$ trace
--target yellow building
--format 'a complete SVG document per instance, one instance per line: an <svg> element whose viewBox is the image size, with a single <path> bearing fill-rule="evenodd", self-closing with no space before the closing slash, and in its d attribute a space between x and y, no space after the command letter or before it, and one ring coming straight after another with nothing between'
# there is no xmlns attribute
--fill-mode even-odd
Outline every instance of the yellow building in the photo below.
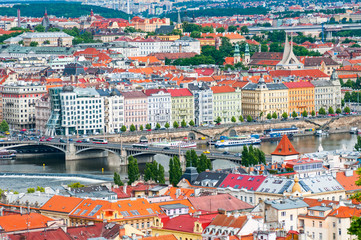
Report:
<svg viewBox="0 0 361 240"><path fill-rule="evenodd" d="M308 82L304 81L306 82L287 82L283 84L290 90L288 90L289 102L289 107L288 111L291 115L294 110L298 115L301 115L305 110L309 114L313 111L315 110L315 101L314 97L315 97L314 85L311 84L313 83Z"/></svg>
<svg viewBox="0 0 361 240"><path fill-rule="evenodd" d="M241 107L242 107L241 100L241 92L229 86L215 86L211 88L213 92L213 119L216 120L219 116L222 120L222 123L230 123L233 116L237 119L242 114Z"/></svg>
<svg viewBox="0 0 361 240"><path fill-rule="evenodd" d="M174 120L180 124L184 119L187 124L192 120L194 121L194 98L192 93L187 89L185 88L181 88L183 89L168 89L168 91L171 95L172 107L171 120L173 124Z"/></svg>
<svg viewBox="0 0 361 240"><path fill-rule="evenodd" d="M174 41L180 39L180 35L157 35L156 37L163 41Z"/></svg>
<svg viewBox="0 0 361 240"><path fill-rule="evenodd" d="M262 76L257 84L253 83L249 83L243 87L242 92L242 108L243 116L246 117L249 115L253 118L260 118L262 119L266 117L269 112L271 114L276 113L280 117L284 112L288 112L288 88L282 83L265 83L264 78L263 80Z"/></svg>

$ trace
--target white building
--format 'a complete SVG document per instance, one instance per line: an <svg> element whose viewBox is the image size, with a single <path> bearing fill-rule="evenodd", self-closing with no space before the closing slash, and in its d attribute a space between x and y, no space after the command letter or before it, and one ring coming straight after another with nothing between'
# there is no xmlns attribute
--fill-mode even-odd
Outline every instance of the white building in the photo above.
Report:
<svg viewBox="0 0 361 240"><path fill-rule="evenodd" d="M34 83L27 83L20 81L16 84L13 83L2 87L2 102L3 120L7 121L11 129L31 129L35 127L35 101L42 97L46 94L46 86L41 85Z"/></svg>
<svg viewBox="0 0 361 240"><path fill-rule="evenodd" d="M49 60L49 65L51 68L52 69L58 72L62 72L64 70L65 66L71 63L76 63L76 58L73 56L56 56L58 57L54 57Z"/></svg>
<svg viewBox="0 0 361 240"><path fill-rule="evenodd" d="M192 93L194 97L195 111L195 124L199 126L203 124L209 124L213 122L213 92L210 87L206 84L201 82L197 83L188 84L188 88Z"/></svg>
<svg viewBox="0 0 361 240"><path fill-rule="evenodd" d="M46 125L50 117L51 113L51 109L50 100L48 95L44 95L44 96L40 98L35 101L35 129L36 129L38 133L43 134L46 132Z"/></svg>
<svg viewBox="0 0 361 240"><path fill-rule="evenodd" d="M75 88L75 89L71 86L65 86L60 94L61 110L61 125L66 135L78 133L79 134L93 134L97 132L100 133L104 131L104 100L95 89L91 88Z"/></svg>
<svg viewBox="0 0 361 240"><path fill-rule="evenodd" d="M104 103L105 113L104 111L105 131L107 133L117 133L121 132L121 128L124 124L124 97L117 89L107 90L100 89L96 91L100 94L100 96L104 98Z"/></svg>
<svg viewBox="0 0 361 240"><path fill-rule="evenodd" d="M152 126L150 127L155 128L158 122L163 128L166 123L167 123L171 125L171 94L165 89L149 89L144 91L144 92L148 97L148 122Z"/></svg>

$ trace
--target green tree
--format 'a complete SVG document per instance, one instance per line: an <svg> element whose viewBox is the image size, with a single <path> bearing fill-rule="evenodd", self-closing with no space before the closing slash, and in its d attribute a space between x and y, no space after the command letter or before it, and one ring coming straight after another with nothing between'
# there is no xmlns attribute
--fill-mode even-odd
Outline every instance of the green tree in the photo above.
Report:
<svg viewBox="0 0 361 240"><path fill-rule="evenodd" d="M27 193L34 193L35 192L35 188L28 188L27 191Z"/></svg>
<svg viewBox="0 0 361 240"><path fill-rule="evenodd" d="M349 114L351 111L349 107L347 105L344 109L344 112Z"/></svg>
<svg viewBox="0 0 361 240"><path fill-rule="evenodd" d="M231 121L231 122L235 123L237 121L236 117L232 116Z"/></svg>
<svg viewBox="0 0 361 240"><path fill-rule="evenodd" d="M253 120L251 116L249 114L247 117L247 122L252 122Z"/></svg>
<svg viewBox="0 0 361 240"><path fill-rule="evenodd" d="M156 125L156 129L160 129L161 127L161 126L158 122Z"/></svg>
<svg viewBox="0 0 361 240"><path fill-rule="evenodd" d="M284 119L287 119L288 117L288 115L285 111L282 115L283 120Z"/></svg>
<svg viewBox="0 0 361 240"><path fill-rule="evenodd" d="M337 108L336 111L337 114L341 114L342 112L341 108Z"/></svg>
<svg viewBox="0 0 361 240"><path fill-rule="evenodd" d="M360 152L361 150L361 137L359 136L357 136L357 141L355 145L354 146L355 150Z"/></svg>
<svg viewBox="0 0 361 240"><path fill-rule="evenodd" d="M43 43L43 45L49 45L50 43L50 41L49 40L45 40Z"/></svg>
<svg viewBox="0 0 361 240"><path fill-rule="evenodd" d="M210 159L208 159L206 155L202 153L199 159L199 163L197 169L198 173L200 173L206 171L207 169L212 170L212 165Z"/></svg>
<svg viewBox="0 0 361 240"><path fill-rule="evenodd" d="M249 154L247 146L245 146L243 147L242 156L242 165L246 167L250 166L249 165Z"/></svg>
<svg viewBox="0 0 361 240"><path fill-rule="evenodd" d="M150 130L151 129L151 125L148 123L149 124L145 124L147 125L145 126L147 130Z"/></svg>
<svg viewBox="0 0 361 240"><path fill-rule="evenodd" d="M192 33L191 31L190 37L195 38L201 38L201 33L197 31L193 31Z"/></svg>
<svg viewBox="0 0 361 240"><path fill-rule="evenodd" d="M33 40L30 44L30 47L37 47L39 43L34 41Z"/></svg>
<svg viewBox="0 0 361 240"><path fill-rule="evenodd" d="M17 43L20 45L24 45L24 44L23 40L22 40Z"/></svg>
<svg viewBox="0 0 361 240"><path fill-rule="evenodd" d="M179 125L177 121L174 121L173 124L173 128L178 128L179 126Z"/></svg>
<svg viewBox="0 0 361 240"><path fill-rule="evenodd" d="M266 160L265 153L259 149L257 147L256 151L257 159L258 159L258 163L262 164L266 164Z"/></svg>
<svg viewBox="0 0 361 240"><path fill-rule="evenodd" d="M221 27L217 28L216 27L216 32L220 33L224 33L225 32L225 28Z"/></svg>
<svg viewBox="0 0 361 240"><path fill-rule="evenodd" d="M292 117L295 118L298 116L296 112L294 110L292 113Z"/></svg>
<svg viewBox="0 0 361 240"><path fill-rule="evenodd" d="M241 32L246 34L249 33L249 30L247 26L242 26L241 28Z"/></svg>
<svg viewBox="0 0 361 240"><path fill-rule="evenodd" d="M277 119L278 117L278 116L276 112L275 111L272 115L273 120L274 119Z"/></svg>
<svg viewBox="0 0 361 240"><path fill-rule="evenodd" d="M126 132L126 130L127 130L125 125L122 125L121 130L122 132Z"/></svg>
<svg viewBox="0 0 361 240"><path fill-rule="evenodd" d="M237 31L237 26L229 26L228 28L228 32L233 32Z"/></svg>
<svg viewBox="0 0 361 240"><path fill-rule="evenodd" d="M143 125L140 125L139 130L142 131L144 130Z"/></svg>
<svg viewBox="0 0 361 240"><path fill-rule="evenodd" d="M311 111L311 115L313 118L316 114L314 110Z"/></svg>
<svg viewBox="0 0 361 240"><path fill-rule="evenodd" d="M0 123L0 131L3 132L9 131L9 127L8 123L4 120Z"/></svg>
<svg viewBox="0 0 361 240"><path fill-rule="evenodd" d="M242 115L241 116L240 114L239 119L240 122L244 122L244 119Z"/></svg>
<svg viewBox="0 0 361 240"><path fill-rule="evenodd" d="M330 114L334 114L334 109L330 106L328 110L329 115Z"/></svg>
<svg viewBox="0 0 361 240"><path fill-rule="evenodd" d="M135 127L133 123L130 127L130 131L133 132L137 129Z"/></svg>
<svg viewBox="0 0 361 240"><path fill-rule="evenodd" d="M134 182L139 179L139 169L137 161L137 159L132 156L129 156L128 159L128 183L129 185L133 183Z"/></svg>
<svg viewBox="0 0 361 240"><path fill-rule="evenodd" d="M305 109L302 113L303 118L304 117L307 117L308 115L308 114L306 110Z"/></svg>
<svg viewBox="0 0 361 240"><path fill-rule="evenodd" d="M159 163L158 170L158 183L163 184L165 184L165 172L164 167L160 164Z"/></svg>
<svg viewBox="0 0 361 240"><path fill-rule="evenodd" d="M121 182L120 174L116 172L114 172L114 174L113 178L114 184L118 185L119 186L123 186L124 185L122 181Z"/></svg>
<svg viewBox="0 0 361 240"><path fill-rule="evenodd" d="M261 44L261 52L268 52L268 46L265 44Z"/></svg>
<svg viewBox="0 0 361 240"><path fill-rule="evenodd" d="M345 100L343 98L341 101L341 107L344 107L345 105Z"/></svg>
<svg viewBox="0 0 361 240"><path fill-rule="evenodd" d="M325 115L326 113L326 111L322 106L319 110L319 114L321 115Z"/></svg>
<svg viewBox="0 0 361 240"><path fill-rule="evenodd" d="M40 32L45 32L45 27L41 25L37 25L34 29L35 31Z"/></svg>
<svg viewBox="0 0 361 240"><path fill-rule="evenodd" d="M187 127L187 124L185 120L183 119L181 123L181 127L183 128Z"/></svg>
<svg viewBox="0 0 361 240"><path fill-rule="evenodd" d="M74 183L68 184L68 187L73 188L71 189L78 188L85 187L85 185L81 184L78 182Z"/></svg>
<svg viewBox="0 0 361 240"><path fill-rule="evenodd" d="M167 121L165 124L165 128L167 129L171 126L170 125Z"/></svg>
<svg viewBox="0 0 361 240"><path fill-rule="evenodd" d="M180 162L178 156L174 156L174 157L170 159L169 166L169 180L171 184L175 187L176 187L179 182L182 175L182 171Z"/></svg>
<svg viewBox="0 0 361 240"><path fill-rule="evenodd" d="M272 117L271 113L268 113L266 117L266 118L270 120L271 118L272 120Z"/></svg>
<svg viewBox="0 0 361 240"><path fill-rule="evenodd" d="M193 120L192 120L189 122L189 126L193 126L191 127L195 126L195 124Z"/></svg>
<svg viewBox="0 0 361 240"><path fill-rule="evenodd" d="M153 163L146 163L145 169L144 172L144 181L148 181L153 179L154 177L154 173L152 167L153 169L152 164Z"/></svg>
<svg viewBox="0 0 361 240"><path fill-rule="evenodd" d="M213 27L211 26L206 26L202 28L201 31L203 33L213 33L214 31Z"/></svg>
<svg viewBox="0 0 361 240"><path fill-rule="evenodd" d="M219 115L216 119L216 120L213 121L217 124L220 124L222 120L220 116Z"/></svg>
<svg viewBox="0 0 361 240"><path fill-rule="evenodd" d="M45 189L43 187L37 186L37 187L36 191L41 192L45 192Z"/></svg>

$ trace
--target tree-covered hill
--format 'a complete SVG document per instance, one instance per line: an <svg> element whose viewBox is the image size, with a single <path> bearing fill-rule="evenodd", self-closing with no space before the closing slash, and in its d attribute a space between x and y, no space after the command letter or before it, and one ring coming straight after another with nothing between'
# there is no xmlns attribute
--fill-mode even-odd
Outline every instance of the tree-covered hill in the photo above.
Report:
<svg viewBox="0 0 361 240"><path fill-rule="evenodd" d="M46 8L49 15L54 15L58 17L69 17L74 18L86 15L90 15L89 14L92 8L95 13L107 18L119 18L128 19L128 15L121 11L100 7L98 6L82 5L79 3L62 2L46 3L38 3L21 4L15 6L11 8L5 7L0 7L0 15L5 16L17 16L17 9L19 8L21 12L21 16L34 17L42 17L44 14L44 9Z"/></svg>

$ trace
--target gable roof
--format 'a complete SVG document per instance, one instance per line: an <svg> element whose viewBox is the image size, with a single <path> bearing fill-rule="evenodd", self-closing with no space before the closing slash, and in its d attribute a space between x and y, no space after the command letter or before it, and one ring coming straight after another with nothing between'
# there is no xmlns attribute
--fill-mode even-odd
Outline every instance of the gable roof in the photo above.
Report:
<svg viewBox="0 0 361 240"><path fill-rule="evenodd" d="M63 240L72 240L72 238L65 233L62 229L63 228L58 228L56 229L46 229L46 231L43 230L45 229L42 229L38 231L28 231L21 233L11 234L7 234L8 239L13 240L21 240L25 239L38 240L50 239Z"/></svg>
<svg viewBox="0 0 361 240"><path fill-rule="evenodd" d="M180 88L182 89L168 89L168 91L171 95L173 97L184 97L193 96L191 92L190 93L189 89L185 88Z"/></svg>
<svg viewBox="0 0 361 240"><path fill-rule="evenodd" d="M253 206L236 198L229 194L218 194L220 195L215 195L196 197L190 197L189 200L192 204L197 210L212 212L216 212L220 208L225 210L226 211L235 211L249 209L253 208Z"/></svg>
<svg viewBox="0 0 361 240"><path fill-rule="evenodd" d="M356 171L354 171L350 174L345 172L346 171L341 171L336 173L336 179L345 189L347 191L361 190L361 186L356 185L356 183L355 183L359 178L359 176ZM353 170L348 170L351 171Z"/></svg>
<svg viewBox="0 0 361 240"><path fill-rule="evenodd" d="M228 216L224 214L220 214L215 217L215 218L210 224L209 226L213 225L214 226L224 227L231 228L237 228L241 229L247 221L247 216L244 216L246 215L236 217L234 216Z"/></svg>
<svg viewBox="0 0 361 240"><path fill-rule="evenodd" d="M217 215L213 214L210 214L212 215L204 215L196 216L186 215L182 215L172 218L168 219L164 219L167 220L163 223L163 227L162 229L178 231L183 232L194 233L194 223L197 221L201 223L203 229L207 227L215 216Z"/></svg>
<svg viewBox="0 0 361 240"><path fill-rule="evenodd" d="M45 216L38 213L31 213L29 214L15 214L11 215L3 216L0 217L0 226L5 232L9 232L18 231L29 229L36 229L43 228L47 227L47 222L52 221L53 221L53 219ZM32 222L29 225L28 222Z"/></svg>
<svg viewBox="0 0 361 240"><path fill-rule="evenodd" d="M57 195L55 195L41 207L40 210L54 211L55 212L69 213L84 200L81 198L72 197L68 197Z"/></svg>
<svg viewBox="0 0 361 240"><path fill-rule="evenodd" d="M227 86L215 86L211 87L211 88L214 94L222 93L226 93L235 92L235 89L233 87Z"/></svg>
<svg viewBox="0 0 361 240"><path fill-rule="evenodd" d="M244 189L250 191L256 191L258 188L266 178L266 176L255 176L239 174L228 174L228 175L223 181L220 185L221 188L232 187L230 188L239 189Z"/></svg>
<svg viewBox="0 0 361 240"><path fill-rule="evenodd" d="M313 88L314 86L311 82L307 81L301 81L297 82L285 82L284 85L289 88L311 88L309 87Z"/></svg>
<svg viewBox="0 0 361 240"><path fill-rule="evenodd" d="M288 138L287 135L283 135L283 136L281 140L276 148L274 152L271 153L271 155L288 156L293 155L297 155L300 153L295 150L295 149Z"/></svg>

